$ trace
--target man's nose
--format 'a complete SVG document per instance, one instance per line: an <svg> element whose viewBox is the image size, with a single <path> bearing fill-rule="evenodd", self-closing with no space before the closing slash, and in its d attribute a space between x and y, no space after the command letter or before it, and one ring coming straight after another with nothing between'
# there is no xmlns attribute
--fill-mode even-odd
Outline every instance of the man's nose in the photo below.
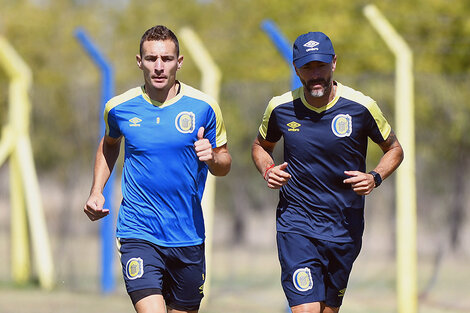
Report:
<svg viewBox="0 0 470 313"><path fill-rule="evenodd" d="M162 71L163 69L163 63L161 59L157 59L155 63L155 71Z"/></svg>
<svg viewBox="0 0 470 313"><path fill-rule="evenodd" d="M313 79L316 80L323 79L324 77L322 72L317 70L313 71L312 71L310 76L312 80Z"/></svg>

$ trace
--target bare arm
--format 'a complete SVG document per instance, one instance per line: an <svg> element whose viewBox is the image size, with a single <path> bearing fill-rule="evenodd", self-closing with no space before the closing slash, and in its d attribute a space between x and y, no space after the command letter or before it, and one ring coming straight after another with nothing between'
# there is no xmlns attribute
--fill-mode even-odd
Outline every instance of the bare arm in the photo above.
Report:
<svg viewBox="0 0 470 313"><path fill-rule="evenodd" d="M232 161L231 156L228 151L227 144L223 145L223 146L211 149L213 155L211 160L206 161L206 164L208 164L209 170L214 176L224 176L228 174L230 170Z"/></svg>
<svg viewBox="0 0 470 313"><path fill-rule="evenodd" d="M288 164L285 161L283 164L276 166L275 165L272 155L276 143L270 142L264 139L259 135L255 139L252 145L252 158L254 163L258 170L267 182L269 188L276 189L280 188L287 183L291 176L290 174L284 171L287 167Z"/></svg>
<svg viewBox="0 0 470 313"><path fill-rule="evenodd" d="M403 160L404 156L403 150L394 132L392 131L386 141L380 144L379 145L384 153L379 163L374 170L381 175L382 179L386 179L388 177L396 170Z"/></svg>
<svg viewBox="0 0 470 313"><path fill-rule="evenodd" d="M93 181L89 197L84 207L84 211L91 221L97 220L109 214L109 210L103 208L105 200L102 193L105 185L110 176L116 161L119 155L121 138L113 138L105 135L100 142L96 153L93 177Z"/></svg>
<svg viewBox="0 0 470 313"><path fill-rule="evenodd" d="M219 147L213 148L208 139L204 138L203 139L204 129L202 126L198 131L197 140L194 144L195 151L200 161L206 162L209 168L209 171L215 176L223 176L227 175L230 170L232 160L230 155L226 144Z"/></svg>
<svg viewBox="0 0 470 313"><path fill-rule="evenodd" d="M403 150L393 130L388 137L383 143L379 144L380 147L384 153L378 164L373 171L378 172L384 181L388 177L398 168L404 157ZM345 171L346 176L347 175L351 177L343 181L346 183L350 183L354 191L360 195L367 195L375 188L375 182L373 176L370 174L357 171Z"/></svg>

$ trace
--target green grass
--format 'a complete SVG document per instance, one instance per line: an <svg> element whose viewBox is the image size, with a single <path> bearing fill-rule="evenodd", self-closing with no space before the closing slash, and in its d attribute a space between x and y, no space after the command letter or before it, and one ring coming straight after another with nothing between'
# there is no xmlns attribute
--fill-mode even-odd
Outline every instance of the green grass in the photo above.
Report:
<svg viewBox="0 0 470 313"><path fill-rule="evenodd" d="M286 303L279 281L279 268L274 248L238 247L223 248L215 246L214 250L212 278L210 282L209 297L202 306L201 313L238 313L243 312L272 313L286 313ZM117 289L112 295L104 296L97 291L95 279L88 281L89 289L84 282L74 289L64 284L59 284L55 290L48 292L39 289L32 284L20 289L3 280L0 284L0 313L49 313L53 312L70 313L107 313L134 312L119 276L116 280ZM341 312L346 313L388 313L397 312L395 286L395 268L393 259L364 252L355 264ZM470 299L468 295L470 288L470 268L466 259L449 257L444 260L436 282L425 299L419 301L419 313L470 312ZM420 258L419 271L419 286L425 286L432 271L432 262Z"/></svg>

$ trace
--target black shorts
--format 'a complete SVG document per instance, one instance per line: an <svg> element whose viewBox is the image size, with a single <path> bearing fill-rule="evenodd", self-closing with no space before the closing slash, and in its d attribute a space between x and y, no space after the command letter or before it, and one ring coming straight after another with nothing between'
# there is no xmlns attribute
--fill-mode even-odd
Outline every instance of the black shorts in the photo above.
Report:
<svg viewBox="0 0 470 313"><path fill-rule="evenodd" d="M282 286L290 307L306 303L319 302L324 302L327 306L334 307L340 307L345 293L352 266L360 251L361 247L361 241L344 243L336 243L303 236L298 234L278 232L277 237L278 253L282 272L281 274Z"/></svg>
<svg viewBox="0 0 470 313"><path fill-rule="evenodd" d="M172 308L179 310L197 310L203 297L203 289L205 278L205 267L204 244L194 246L182 247L165 247L159 246L147 241L138 239L124 239L120 238L118 243L124 279L127 291L131 298L134 304L141 299L152 294L162 294L167 305Z"/></svg>

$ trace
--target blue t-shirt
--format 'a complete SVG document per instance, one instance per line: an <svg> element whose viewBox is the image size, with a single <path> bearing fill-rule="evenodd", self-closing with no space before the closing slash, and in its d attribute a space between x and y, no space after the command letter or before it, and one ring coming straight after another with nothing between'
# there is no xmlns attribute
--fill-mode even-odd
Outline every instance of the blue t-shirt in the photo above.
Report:
<svg viewBox="0 0 470 313"><path fill-rule="evenodd" d="M283 186L280 191L280 199L277 211L277 230L283 232L292 232L315 238L337 242L349 242L361 237L364 229L364 197L357 194L352 190L350 184L344 184L342 180L349 178L344 174L344 170L355 170L365 172L368 137L377 143L384 142L390 133L391 128L374 100L335 81L337 88L336 97L324 107L316 108L308 104L304 96L304 88L302 87L271 100L265 112L259 133L266 141L275 142L284 137L284 157L288 165L286 170L292 176L287 185Z"/></svg>
<svg viewBox="0 0 470 313"><path fill-rule="evenodd" d="M201 202L208 171L207 164L198 160L193 144L197 139L197 133L200 126L205 128L204 138L208 139L214 148L226 144L226 133L220 109L216 101L203 93L180 82L181 88L177 96L163 103L151 100L141 87L134 88L110 100L106 105L104 116L106 127L106 135L115 138L123 136L125 140L125 152L122 179L122 199L117 222L117 238L136 238L146 240L162 246L175 247L197 245L203 243L205 236L203 216Z"/></svg>

